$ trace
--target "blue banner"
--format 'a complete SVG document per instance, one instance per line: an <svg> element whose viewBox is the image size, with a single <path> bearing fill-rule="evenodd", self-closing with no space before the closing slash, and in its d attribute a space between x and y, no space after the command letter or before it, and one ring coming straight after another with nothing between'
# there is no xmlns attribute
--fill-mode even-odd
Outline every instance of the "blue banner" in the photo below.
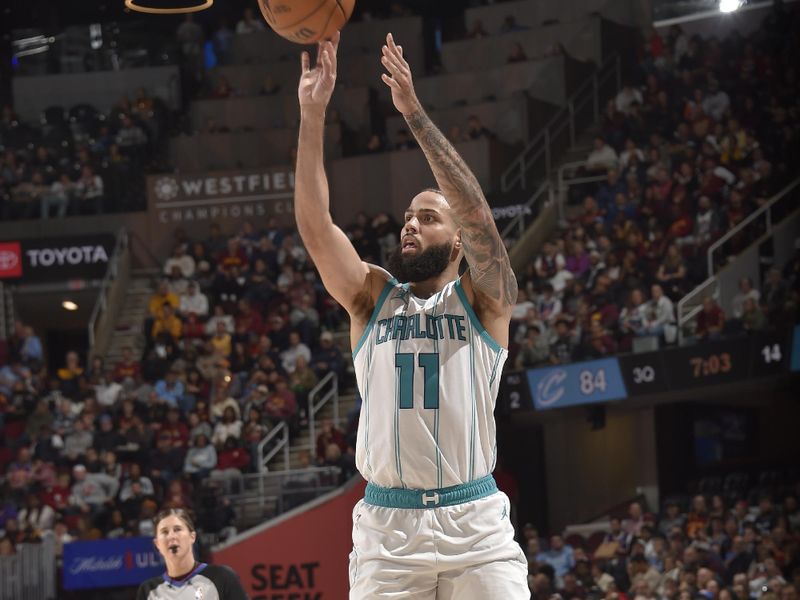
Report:
<svg viewBox="0 0 800 600"><path fill-rule="evenodd" d="M63 580L65 589L83 589L103 587L114 587L138 585L145 580L163 573L165 569L160 555L154 547L152 537L137 537L92 541L82 541L65 544L63 558Z"/></svg>
<svg viewBox="0 0 800 600"><path fill-rule="evenodd" d="M800 371L800 325L794 327L791 360L791 371L796 372Z"/></svg>
<svg viewBox="0 0 800 600"><path fill-rule="evenodd" d="M569 364L528 370L527 375L534 406L538 411L626 398L627 393L616 357L573 364Z"/></svg>

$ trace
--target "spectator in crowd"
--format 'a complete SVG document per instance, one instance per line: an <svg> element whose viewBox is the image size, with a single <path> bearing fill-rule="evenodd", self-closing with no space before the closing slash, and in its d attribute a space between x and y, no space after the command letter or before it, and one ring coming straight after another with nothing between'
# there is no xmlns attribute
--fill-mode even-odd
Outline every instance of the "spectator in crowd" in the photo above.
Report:
<svg viewBox="0 0 800 600"><path fill-rule="evenodd" d="M695 335L701 340L710 340L719 339L723 331L725 324L725 314L712 297L708 296L703 300L703 307L697 318L696 329Z"/></svg>
<svg viewBox="0 0 800 600"><path fill-rule="evenodd" d="M174 309L178 309L180 302L178 296L169 290L169 283L166 279L159 282L156 293L149 299L148 304L149 313L154 320L162 317L164 305L169 305Z"/></svg>
<svg viewBox="0 0 800 600"><path fill-rule="evenodd" d="M735 320L742 320L745 312L745 304L747 300L753 300L757 306L760 300L760 292L754 288L751 278L747 277L743 277L739 279L738 288L738 292L734 297L732 303L732 318Z"/></svg>
<svg viewBox="0 0 800 600"><path fill-rule="evenodd" d="M335 346L332 333L328 330L321 333L319 340L319 345L312 356L310 365L319 379L329 372L335 372L340 379L343 372L344 364L341 352L338 347Z"/></svg>
<svg viewBox="0 0 800 600"><path fill-rule="evenodd" d="M99 214L103 212L104 184L102 177L94 172L91 166L85 165L81 170L81 176L75 184L73 197L74 201L73 214Z"/></svg>
<svg viewBox="0 0 800 600"><path fill-rule="evenodd" d="M338 447L342 454L347 450L347 443L344 435L342 431L338 429L330 419L326 419L321 422L321 429L316 440L316 453L317 461L320 465L325 463L328 446L332 444Z"/></svg>
<svg viewBox="0 0 800 600"><path fill-rule="evenodd" d="M550 539L550 545L549 550L542 552L536 556L536 562L543 563L549 565L553 570L558 581L561 581L563 578L575 565L574 551L572 547L564 543L563 538L559 535L553 535Z"/></svg>
<svg viewBox="0 0 800 600"><path fill-rule="evenodd" d="M86 467L78 463L73 469L72 473L74 481L71 491L71 504L82 512L92 512L96 514L105 510L106 506L113 501L119 489L119 481L112 477L102 473L88 473Z"/></svg>
<svg viewBox="0 0 800 600"><path fill-rule="evenodd" d="M193 441L185 456L183 472L191 477L196 483L208 476L213 468L217 465L218 459L215 448L203 434L199 434Z"/></svg>
<svg viewBox="0 0 800 600"><path fill-rule="evenodd" d="M196 266L194 258L187 252L187 247L185 243L181 243L176 246L172 256L165 262L163 270L164 275L168 276L173 273L173 269L177 267L180 274L183 278L190 279L194 276Z"/></svg>
<svg viewBox="0 0 800 600"><path fill-rule="evenodd" d="M593 149L588 156L586 162L586 169L591 172L607 172L618 167L619 159L617 153L612 146L611 147L601 135L594 138L594 145Z"/></svg>
<svg viewBox="0 0 800 600"><path fill-rule="evenodd" d="M189 281L186 288L186 293L180 296L179 307L179 312L182 316L187 317L191 314L201 317L208 317L209 309L209 304L208 299L203 293L199 291L197 283L193 281Z"/></svg>
<svg viewBox="0 0 800 600"><path fill-rule="evenodd" d="M515 364L515 368L520 369L530 368L544 364L550 356L550 348L546 336L542 334L540 325L534 324L526 328L525 338L516 357Z"/></svg>
<svg viewBox="0 0 800 600"><path fill-rule="evenodd" d="M626 82L616 96L615 101L616 110L624 115L631 115L633 105L643 105L643 97L641 91L633 86L630 82Z"/></svg>
<svg viewBox="0 0 800 600"><path fill-rule="evenodd" d="M72 195L75 191L75 187L68 173L61 173L58 178L51 184L48 192L42 194L41 199L41 219L49 219L51 208L56 207L55 217L63 218L66 214L69 207Z"/></svg>
<svg viewBox="0 0 800 600"><path fill-rule="evenodd" d="M133 359L133 349L129 346L122 348L122 356L120 361L115 364L112 374L112 378L115 382L122 383L126 381L135 382L141 377L141 369L139 361Z"/></svg>
<svg viewBox="0 0 800 600"><path fill-rule="evenodd" d="M663 336L667 342L673 342L676 336L675 317L674 305L671 299L665 295L662 287L658 284L651 285L651 299L648 306L648 314L646 319L645 332L650 335Z"/></svg>
<svg viewBox="0 0 800 600"><path fill-rule="evenodd" d="M309 348L302 342L300 334L296 331L292 331L289 335L289 347L281 355L281 363L283 368L286 372L291 374L295 369L296 363L298 357L303 357L307 363L311 363L311 353Z"/></svg>
<svg viewBox="0 0 800 600"><path fill-rule="evenodd" d="M160 317L156 318L151 331L151 335L153 339L157 339L160 334L165 334L170 337L174 341L180 340L182 336L183 324L179 317L174 314L175 309L171 303L167 303L162 306Z"/></svg>
<svg viewBox="0 0 800 600"><path fill-rule="evenodd" d="M158 401L175 408L183 408L183 404L185 400L184 395L185 388L183 382L179 380L177 370L171 368L166 374L165 378L157 381L153 389L153 392Z"/></svg>

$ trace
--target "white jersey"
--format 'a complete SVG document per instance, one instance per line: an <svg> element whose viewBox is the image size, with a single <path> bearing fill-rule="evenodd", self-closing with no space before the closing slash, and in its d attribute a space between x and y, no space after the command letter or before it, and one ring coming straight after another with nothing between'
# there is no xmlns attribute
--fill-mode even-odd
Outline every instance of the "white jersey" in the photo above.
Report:
<svg viewBox="0 0 800 600"><path fill-rule="evenodd" d="M459 280L446 284L442 290L427 300L415 297L406 283L402 285L392 278L384 287L368 324L353 354L357 382L362 400L355 461L360 472L369 482L382 487L430 490L462 484L487 476L494 469L496 457L496 433L493 413L501 373L508 353L484 329L469 303Z"/></svg>

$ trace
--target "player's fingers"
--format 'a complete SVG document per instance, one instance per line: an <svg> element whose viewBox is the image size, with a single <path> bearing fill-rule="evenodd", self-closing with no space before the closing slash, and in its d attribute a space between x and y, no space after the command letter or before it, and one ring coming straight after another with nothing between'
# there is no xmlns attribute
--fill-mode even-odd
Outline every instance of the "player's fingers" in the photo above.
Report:
<svg viewBox="0 0 800 600"><path fill-rule="evenodd" d="M399 92L402 91L400 84L388 75L384 73L381 76L383 82L389 87L393 90L395 90Z"/></svg>
<svg viewBox="0 0 800 600"><path fill-rule="evenodd" d="M385 52L382 58L382 62L386 68L392 71L393 75L398 74L405 74L406 72L399 60L390 52Z"/></svg>
<svg viewBox="0 0 800 600"><path fill-rule="evenodd" d="M325 47L332 66L332 70L335 75L337 66L337 60L336 47L333 42L329 41L325 43Z"/></svg>
<svg viewBox="0 0 800 600"><path fill-rule="evenodd" d="M387 57L391 61L396 64L398 69L407 74L409 74L410 70L406 62L395 46L393 50L390 46L383 46L383 55Z"/></svg>
<svg viewBox="0 0 800 600"><path fill-rule="evenodd" d="M386 57L382 57L382 63L384 67L389 73L389 74L393 79L398 80L402 78L403 74L401 73L399 68Z"/></svg>
<svg viewBox="0 0 800 600"><path fill-rule="evenodd" d="M330 54L327 49L324 49L321 54L322 72L323 77L326 78L331 77L334 73L332 63L330 58Z"/></svg>
<svg viewBox="0 0 800 600"><path fill-rule="evenodd" d="M338 50L338 46L340 41L341 36L341 32L340 31L336 31L332 37L331 42L333 46L335 51Z"/></svg>
<svg viewBox="0 0 800 600"><path fill-rule="evenodd" d="M304 74L310 70L310 58L308 52L304 51L301 54L301 69Z"/></svg>

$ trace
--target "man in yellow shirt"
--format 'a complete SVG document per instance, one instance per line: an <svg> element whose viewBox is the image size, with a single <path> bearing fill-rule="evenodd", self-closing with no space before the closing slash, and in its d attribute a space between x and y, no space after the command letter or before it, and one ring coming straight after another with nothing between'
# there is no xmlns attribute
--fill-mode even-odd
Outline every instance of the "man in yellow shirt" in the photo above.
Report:
<svg viewBox="0 0 800 600"><path fill-rule="evenodd" d="M217 324L217 329L210 341L217 353L227 358L231 355L232 349L232 342L230 334L227 331L225 323L220 320Z"/></svg>
<svg viewBox="0 0 800 600"><path fill-rule="evenodd" d="M182 337L182 322L175 314L173 305L166 303L161 307L161 315L155 319L152 329L151 336L155 339L160 333L164 332L168 334L176 341Z"/></svg>
<svg viewBox="0 0 800 600"><path fill-rule="evenodd" d="M162 317L162 308L167 305L171 306L172 309L177 309L180 303L178 296L170 291L166 281L160 281L157 292L151 297L148 304L149 312L154 319L158 319Z"/></svg>

